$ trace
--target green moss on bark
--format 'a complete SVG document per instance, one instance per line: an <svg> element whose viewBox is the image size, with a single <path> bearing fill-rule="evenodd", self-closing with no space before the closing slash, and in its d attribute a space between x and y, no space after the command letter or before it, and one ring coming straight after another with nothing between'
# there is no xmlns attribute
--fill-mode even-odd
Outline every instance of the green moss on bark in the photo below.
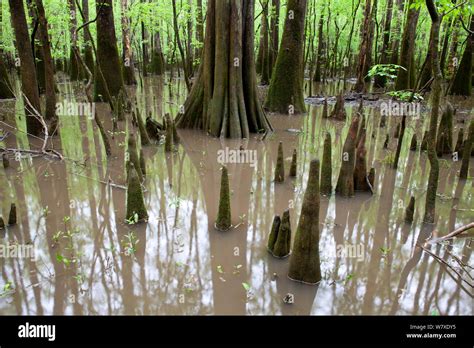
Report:
<svg viewBox="0 0 474 348"><path fill-rule="evenodd" d="M267 244L267 248L269 252L273 253L274 246L277 239L281 223L281 219L280 216L276 215L273 220L273 221L272 225Z"/></svg>
<svg viewBox="0 0 474 348"><path fill-rule="evenodd" d="M288 257L290 253L291 237L291 230L290 217L289 210L286 210L283 214L281 222L275 243L272 252L273 256L280 258Z"/></svg>
<svg viewBox="0 0 474 348"><path fill-rule="evenodd" d="M272 77L266 101L265 106L269 111L276 112L283 114L287 114L292 106L295 114L307 112L304 102L303 78L304 60L304 35L307 0L289 0L286 8L288 8L281 45Z"/></svg>
<svg viewBox="0 0 474 348"><path fill-rule="evenodd" d="M217 218L215 226L219 231L228 231L231 227L231 216L230 193L229 180L228 175L228 171L226 167L222 167L221 181L220 196L218 212Z"/></svg>
<svg viewBox="0 0 474 348"><path fill-rule="evenodd" d="M133 163L131 163L129 169L128 176L127 199L127 208L126 219L138 222L144 221L148 219L148 215L147 210L145 206L140 180L137 172ZM135 216L137 217L135 220Z"/></svg>
<svg viewBox="0 0 474 348"><path fill-rule="evenodd" d="M320 167L319 160L313 160L310 165L310 169L307 188L304 196L300 218L296 232L293 249L290 260L288 277L293 280L311 284L315 284L321 281L320 259L319 250L319 220L320 200L319 183Z"/></svg>

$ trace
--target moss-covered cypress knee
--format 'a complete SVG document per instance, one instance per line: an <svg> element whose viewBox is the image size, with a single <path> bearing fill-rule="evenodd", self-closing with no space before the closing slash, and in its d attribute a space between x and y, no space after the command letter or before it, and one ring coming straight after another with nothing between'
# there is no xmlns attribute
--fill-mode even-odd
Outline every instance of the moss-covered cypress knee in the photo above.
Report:
<svg viewBox="0 0 474 348"><path fill-rule="evenodd" d="M148 219L148 215L147 210L145 206L141 184L138 174L133 163L130 163L128 175L127 200L127 208L126 219L138 222L144 221Z"/></svg>
<svg viewBox="0 0 474 348"><path fill-rule="evenodd" d="M342 156L342 163L338 180L336 188L337 193L344 197L352 197L354 194L354 179L355 161L356 141L358 133L359 118L356 114L353 118L352 123L347 136L346 140L344 144Z"/></svg>
<svg viewBox="0 0 474 348"><path fill-rule="evenodd" d="M275 170L275 173L274 178L275 182L284 182L285 176L284 161L283 148L283 144L284 143L280 142L278 148L278 152Z"/></svg>
<svg viewBox="0 0 474 348"><path fill-rule="evenodd" d="M344 105L345 105L345 101L343 95L339 94L337 97L336 103L334 108L329 118L333 118L340 121L345 121L346 119L346 113Z"/></svg>
<svg viewBox="0 0 474 348"><path fill-rule="evenodd" d="M405 215L405 221L409 223L412 223L413 221L415 206L415 197L412 196L409 203L408 207L406 208Z"/></svg>
<svg viewBox="0 0 474 348"><path fill-rule="evenodd" d="M8 157L6 153L3 153L2 156L2 161L4 169L10 168L9 167L10 165Z"/></svg>
<svg viewBox="0 0 474 348"><path fill-rule="evenodd" d="M297 175L297 151L298 150L294 149L292 157L292 162L291 164L289 176L292 177L296 177Z"/></svg>
<svg viewBox="0 0 474 348"><path fill-rule="evenodd" d="M230 193L229 180L228 175L228 171L226 167L222 167L222 169L220 195L219 205L217 219L215 225L216 229L223 231L228 231L231 227L231 216Z"/></svg>
<svg viewBox="0 0 474 348"><path fill-rule="evenodd" d="M474 119L472 119L470 123L468 137L464 143L463 147L462 164L461 163L460 178L463 179L467 179L468 175L470 158L473 146L474 146Z"/></svg>
<svg viewBox="0 0 474 348"><path fill-rule="evenodd" d="M17 214L16 207L15 203L12 203L10 209L9 217L8 221L8 225L15 225L17 222Z"/></svg>
<svg viewBox="0 0 474 348"><path fill-rule="evenodd" d="M291 240L291 231L290 214L288 209L283 214L276 241L275 242L272 253L275 257L282 258L289 256L290 252Z"/></svg>
<svg viewBox="0 0 474 348"><path fill-rule="evenodd" d="M320 193L323 195L328 196L332 195L333 188L332 185L332 151L331 147L332 143L331 139L331 135L327 132L324 143L323 156L321 171L321 184Z"/></svg>
<svg viewBox="0 0 474 348"><path fill-rule="evenodd" d="M140 160L138 153L137 144L134 136L131 132L129 135L128 142L128 157L127 170L130 166L130 164L133 164L140 180L141 181L143 181L143 174L141 169Z"/></svg>
<svg viewBox="0 0 474 348"><path fill-rule="evenodd" d="M301 213L295 237L292 253L290 259L289 271L288 275L290 279L311 284L315 284L321 281L320 259L319 252L319 214L320 206L319 177L320 165L319 160L313 160L310 165L310 169L307 187L304 195Z"/></svg>
<svg viewBox="0 0 474 348"><path fill-rule="evenodd" d="M273 253L274 246L277 239L281 223L281 219L280 216L276 215L273 220L273 221L272 225L267 244L267 247L268 251Z"/></svg>
<svg viewBox="0 0 474 348"><path fill-rule="evenodd" d="M410 150L412 151L416 151L418 146L417 141L417 139L416 134L414 134L411 141Z"/></svg>

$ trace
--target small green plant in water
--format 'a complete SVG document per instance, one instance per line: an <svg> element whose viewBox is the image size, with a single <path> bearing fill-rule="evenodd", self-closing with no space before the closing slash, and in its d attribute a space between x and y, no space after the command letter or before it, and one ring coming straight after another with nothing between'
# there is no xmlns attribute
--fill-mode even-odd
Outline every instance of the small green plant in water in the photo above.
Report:
<svg viewBox="0 0 474 348"><path fill-rule="evenodd" d="M126 219L126 223L130 225L134 225L138 223L139 219L139 217L137 213L134 213L130 218Z"/></svg>
<svg viewBox="0 0 474 348"><path fill-rule="evenodd" d="M136 236L133 232L129 232L121 241L123 249L123 251L126 256L130 256L135 254L137 250L137 245L139 241Z"/></svg>

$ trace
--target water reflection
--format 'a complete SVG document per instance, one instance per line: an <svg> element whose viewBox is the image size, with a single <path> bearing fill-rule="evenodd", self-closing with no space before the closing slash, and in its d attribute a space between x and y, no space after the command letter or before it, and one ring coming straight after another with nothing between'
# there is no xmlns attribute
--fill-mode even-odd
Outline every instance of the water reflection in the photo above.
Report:
<svg viewBox="0 0 474 348"><path fill-rule="evenodd" d="M299 314L472 314L472 290L461 279L418 247L432 234L442 235L473 220L474 193L472 177L466 183L456 178L460 163L444 159L441 166L436 225L422 225L424 197L429 166L424 153L409 150L411 136L416 132L420 138L427 125L425 119L409 121L398 168L393 170L387 161L396 148L396 140L391 139L388 150L383 148L386 134L393 134L399 120L390 118L385 127L377 127L381 116L374 107L363 108L367 119L367 164L376 169L375 194L358 193L352 200L336 197L322 198L320 214L321 256L324 280L317 288L292 282L287 279L288 260L274 259L265 248L274 215L290 209L292 229L296 230L311 158L322 156L324 134L329 130L333 140L333 185L337 180L343 143L350 123L322 120L322 106L311 106L306 116L271 116L276 132L264 141L256 136L243 142L214 139L193 131L180 131L181 144L176 153L166 154L161 144L144 148L147 170L145 198L150 217L148 224L132 226L125 222L125 174L123 166L126 149L126 136L133 126L122 121L113 135L113 158L107 159L94 124L86 118L61 118L62 131L53 144L67 159L61 163L41 158L27 158L12 162L9 169L0 171L1 216L7 216L11 201L17 204L19 223L0 234L2 243L34 243L37 259L0 259L0 292L9 281L16 291L0 296L0 314ZM167 78L146 77L129 94L136 95L142 117L150 115L160 122L165 113L176 114L184 100L185 87L182 80ZM226 148L256 151L258 161L255 167L245 164L229 164L233 229L225 233L215 231L213 225L217 214L221 165L217 161L217 152ZM287 173L294 148L298 155L298 176L279 185L272 181L279 140L283 142ZM472 262L472 240L467 238L443 245L433 245L431 251L447 261L453 253L465 263ZM1 146L16 147L39 146L37 141L28 141L24 133L16 132ZM417 198L415 220L411 226L404 222L404 210L411 196ZM75 86L65 82L60 85L61 98L84 98ZM340 245L360 246L362 255L334 257ZM113 130L107 105L99 105L98 109L106 129ZM335 94L337 85L313 86L312 93ZM294 295L294 304L288 304L282 300L288 294ZM357 105L347 105L349 119ZM22 129L22 121L18 120L17 128Z"/></svg>

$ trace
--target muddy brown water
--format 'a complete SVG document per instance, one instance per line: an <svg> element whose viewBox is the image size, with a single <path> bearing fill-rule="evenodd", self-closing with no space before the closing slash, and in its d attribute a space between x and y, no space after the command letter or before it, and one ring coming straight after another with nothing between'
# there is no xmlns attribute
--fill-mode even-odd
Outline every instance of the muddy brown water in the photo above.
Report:
<svg viewBox="0 0 474 348"><path fill-rule="evenodd" d="M375 107L366 107L368 166L376 169L375 194L359 193L353 198L322 197L320 214L320 245L323 280L317 287L291 282L287 277L288 259L274 259L265 248L274 215L290 209L293 237L296 230L311 158L321 157L325 132L330 131L333 141L333 185L337 180L343 144L350 123L322 120L322 105L308 106L308 114L303 116L269 115L276 132L263 141L256 136L244 141L214 139L196 131L180 130L181 143L174 154L165 154L163 144L144 147L147 166L145 202L150 216L148 224L132 225L125 222L125 174L123 165L128 127L124 121L113 134L108 107L98 103L97 108L113 140L113 157L107 160L94 124L86 117L61 116L62 133L53 140L54 147L67 158L62 162L42 157L23 156L18 162L12 158L10 168L0 171L0 215L7 219L10 203L17 203L18 224L0 232L2 245L30 244L34 247L34 258L16 257L0 258L0 315L77 314L83 315L132 314L282 314L371 315L384 314L473 315L472 288L462 279L473 280L461 269L462 278L416 246L434 234L440 236L474 220L474 184L472 176L466 181L458 181L459 163L446 156L442 161L436 211L436 225L422 224L424 200L429 167L425 153L408 150L414 131L420 138L428 124L425 112L419 119L409 119L398 170L391 169L389 162L396 149L396 141L392 136L400 119L392 116L384 128L377 127L381 113ZM180 79L145 78L142 85L128 91L136 96L143 115L151 114L158 119L166 112L176 114L185 97L185 85ZM223 233L215 230L220 178L219 150L241 148L256 152L257 163L229 164L233 230ZM472 238L459 238L448 243L431 245L431 251L452 264L453 255L473 267ZM298 176L278 185L272 181L279 140L284 142L285 168L288 173L293 148L298 152ZM40 139L27 139L22 120L15 129L2 124L0 128L11 133L0 145L13 148L39 148ZM80 87L63 80L60 85L60 101L85 100ZM465 101L453 100L458 110L455 126L455 141L462 121L467 120L474 104L472 99ZM5 101L0 103L3 122L12 124L13 110L22 110L21 102ZM415 222L410 226L404 222L404 211L411 195L416 196ZM333 83L326 87L316 86L312 90L334 95L339 87ZM387 131L392 137L388 149L382 148ZM288 304L282 300L288 294L293 294L294 304ZM349 105L347 109L349 116L356 107Z"/></svg>

